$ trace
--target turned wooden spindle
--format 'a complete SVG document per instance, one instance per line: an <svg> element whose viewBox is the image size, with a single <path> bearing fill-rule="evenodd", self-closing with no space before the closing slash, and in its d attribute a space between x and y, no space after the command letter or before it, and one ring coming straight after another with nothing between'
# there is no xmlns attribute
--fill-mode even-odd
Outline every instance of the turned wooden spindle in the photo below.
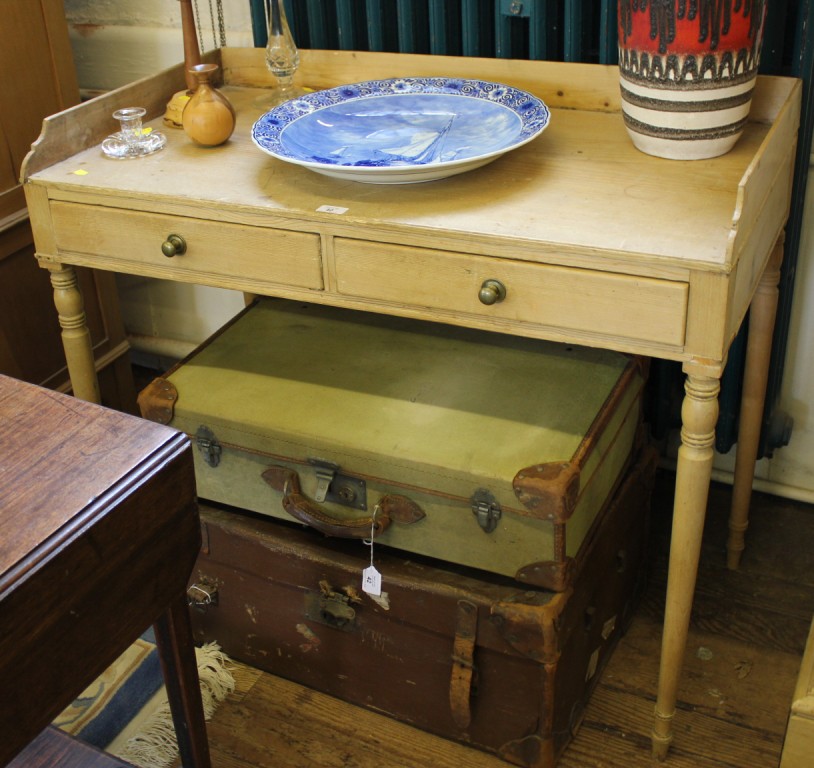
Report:
<svg viewBox="0 0 814 768"><path fill-rule="evenodd" d="M681 444L679 448L671 541L658 691L652 736L652 755L661 761L665 759L673 737L673 723L683 658L685 653L700 552L714 452L715 425L718 417L718 397L720 390L720 379L689 370L685 383L685 395L682 406Z"/></svg>
<svg viewBox="0 0 814 768"><path fill-rule="evenodd" d="M760 440L772 345L779 294L780 271L784 252L785 235L781 234L765 268L751 304L749 319L749 327L738 436L738 444L735 467L727 549L727 565L730 570L738 570L745 545L745 533L748 526L749 509Z"/></svg>
<svg viewBox="0 0 814 768"><path fill-rule="evenodd" d="M197 80L194 74L190 73L190 68L201 63L199 43L196 32L194 15L191 0L179 0L181 7L182 28L186 82L188 90L193 91L197 88Z"/></svg>
<svg viewBox="0 0 814 768"><path fill-rule="evenodd" d="M197 87L197 79L191 69L201 63L200 49L196 29L193 8L190 0L179 0L181 9L182 28L184 55L185 88L173 94L167 105L163 120L165 125L172 128L181 128L184 108Z"/></svg>

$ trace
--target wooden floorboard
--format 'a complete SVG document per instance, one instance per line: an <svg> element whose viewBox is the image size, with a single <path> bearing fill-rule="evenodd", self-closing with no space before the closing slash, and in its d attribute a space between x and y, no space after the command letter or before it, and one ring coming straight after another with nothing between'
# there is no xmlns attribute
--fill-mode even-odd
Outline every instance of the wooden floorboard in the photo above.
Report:
<svg viewBox="0 0 814 768"><path fill-rule="evenodd" d="M812 507L756 493L741 571L734 573L725 568L726 519L731 490L717 484L712 490L693 615L679 695L674 744L666 764L670 768L767 768L778 764L790 701L814 607L814 511ZM238 690L218 710L209 726L214 768L462 768L504 768L507 764L493 756L417 730L382 715L341 702L291 682L238 665ZM616 649L586 709L580 730L559 761L560 768L652 768L649 737L656 690L671 502L669 473L661 473L654 502L649 585L631 625Z"/></svg>

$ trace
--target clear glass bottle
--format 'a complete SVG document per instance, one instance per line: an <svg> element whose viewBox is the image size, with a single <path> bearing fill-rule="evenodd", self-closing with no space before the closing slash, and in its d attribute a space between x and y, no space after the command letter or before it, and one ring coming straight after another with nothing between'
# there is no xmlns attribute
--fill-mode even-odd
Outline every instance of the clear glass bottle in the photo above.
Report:
<svg viewBox="0 0 814 768"><path fill-rule="evenodd" d="M291 99L297 98L306 92L302 89L293 85L293 78L299 66L299 52L290 31L285 12L283 0L269 0L268 7L268 40L266 48L266 60L269 71L278 79L278 85L267 105L271 107Z"/></svg>

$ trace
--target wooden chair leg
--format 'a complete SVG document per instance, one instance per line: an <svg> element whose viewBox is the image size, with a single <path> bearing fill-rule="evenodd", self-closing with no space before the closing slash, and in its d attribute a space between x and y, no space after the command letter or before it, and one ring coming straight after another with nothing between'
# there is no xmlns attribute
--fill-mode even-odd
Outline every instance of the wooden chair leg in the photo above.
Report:
<svg viewBox="0 0 814 768"><path fill-rule="evenodd" d="M154 629L167 692L180 752L182 767L187 768L211 768L210 757L192 633L185 593L181 594L155 624Z"/></svg>
<svg viewBox="0 0 814 768"><path fill-rule="evenodd" d="M764 271L751 305L742 397L739 420L738 439L727 547L727 564L729 569L737 570L745 545L745 532L748 526L748 519L752 488L759 444L779 290L780 268L783 256L783 239L780 238Z"/></svg>

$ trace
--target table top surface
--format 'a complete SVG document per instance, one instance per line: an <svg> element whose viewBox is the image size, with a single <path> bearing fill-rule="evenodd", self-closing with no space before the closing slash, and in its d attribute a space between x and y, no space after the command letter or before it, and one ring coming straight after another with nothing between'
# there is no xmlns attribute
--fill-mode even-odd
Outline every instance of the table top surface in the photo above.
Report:
<svg viewBox="0 0 814 768"><path fill-rule="evenodd" d="M143 420L7 377L0 375L0 596L13 585L18 566L25 560L28 567L57 547L93 518L94 508L107 496L120 492L123 484L159 449L177 436L176 430Z"/></svg>
<svg viewBox="0 0 814 768"><path fill-rule="evenodd" d="M563 258L553 251L585 255L608 262L612 259L729 271L741 242L741 217L770 192L762 167L794 151L784 135L794 128L799 99L798 81L787 78L761 78L755 94L752 117L736 147L723 157L684 163L647 156L633 148L619 111L617 68L544 62L515 62L511 69L497 60L374 54L368 69L363 55L303 53L303 78L312 77L319 87L391 72L468 74L528 88L551 105L551 125L538 138L481 168L443 180L408 185L374 185L329 178L265 155L250 139L251 125L265 111L255 49L224 49L225 91L236 107L237 125L231 140L218 148L197 147L180 131L167 129L168 147L154 155L128 162L107 159L96 144L78 152L74 144L67 159L37 173L31 181L48 184L53 199L92 199L104 194L106 202L145 210L162 203L175 211L272 226L354 228L375 223L377 234L397 239L404 231L452 243L463 237L500 256L500 246L510 245L513 256L536 261ZM73 119L101 121L101 132L116 130L113 119L90 108ZM346 210L340 215L324 211L324 206ZM160 119L150 125L162 129Z"/></svg>
<svg viewBox="0 0 814 768"><path fill-rule="evenodd" d="M335 51L302 51L301 79L313 89L368 79L413 76L477 77L526 89L550 105L552 122L540 136L483 167L441 180L405 185L377 185L331 178L267 155L249 137L273 85L261 49L226 49L211 53L224 72L223 90L236 107L237 125L231 139L219 147L202 147L160 122L169 98L184 84L182 68L172 69L50 118L22 168L39 260L44 264L65 263L382 312L673 359L718 376L788 214L800 104L800 81L790 78L758 77L749 120L735 148L720 158L684 162L651 157L634 149L621 114L617 68L595 65ZM168 146L153 155L130 161L110 160L100 151L100 141L117 128L113 110L144 103L153 129L164 129ZM158 247L175 226L196 240L183 258L164 259ZM478 289L485 278L505 279L509 297L494 308L478 303Z"/></svg>
<svg viewBox="0 0 814 768"><path fill-rule="evenodd" d="M9 694L0 701L0 765L5 765L139 635L173 606L183 609L186 585L201 544L190 439L177 430L0 375L0 673Z"/></svg>
<svg viewBox="0 0 814 768"><path fill-rule="evenodd" d="M50 725L21 753L9 764L7 768L52 768L57 765L61 768L135 768L132 764L119 759L113 755L102 751L74 738Z"/></svg>

